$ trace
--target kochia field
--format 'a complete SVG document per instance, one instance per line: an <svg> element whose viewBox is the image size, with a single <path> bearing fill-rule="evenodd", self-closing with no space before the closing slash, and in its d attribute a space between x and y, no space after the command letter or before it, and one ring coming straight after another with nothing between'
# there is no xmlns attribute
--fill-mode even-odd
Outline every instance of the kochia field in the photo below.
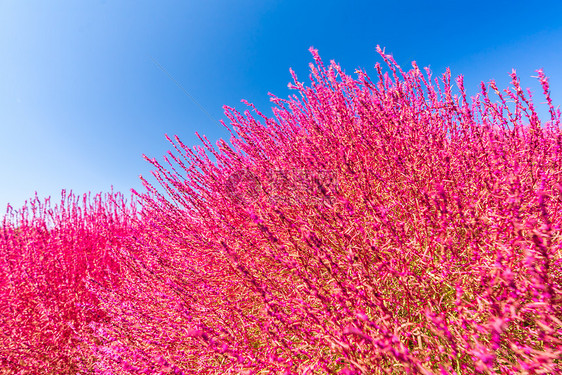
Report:
<svg viewBox="0 0 562 375"><path fill-rule="evenodd" d="M0 374L511 374L561 373L562 343L562 152L561 113L551 102L548 80L541 70L538 74L549 119L540 119L529 92L523 91L514 72L510 88L501 91L493 81L482 85L480 94L468 98L461 77L452 81L449 70L438 77L414 64L407 72L379 49L385 67L377 64L375 80L359 69L352 78L333 61L326 67L314 49L309 83L300 82L293 72L295 96L285 99L272 97L273 115L270 119L252 105L243 113L225 106L231 138L213 143L201 136L202 146L188 147L177 138L169 138L174 149L161 161L147 158L154 166L158 189L144 179L145 192L133 192L129 200L117 193L79 197L63 192L60 204L36 198L20 209L7 211L0 230Z"/></svg>

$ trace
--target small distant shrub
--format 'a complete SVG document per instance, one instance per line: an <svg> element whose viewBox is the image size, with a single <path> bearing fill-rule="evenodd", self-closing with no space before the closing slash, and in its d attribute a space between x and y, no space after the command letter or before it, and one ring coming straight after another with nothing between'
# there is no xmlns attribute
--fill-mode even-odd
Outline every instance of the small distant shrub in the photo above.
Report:
<svg viewBox="0 0 562 375"><path fill-rule="evenodd" d="M98 305L98 299L87 287L87 279L110 288L120 285L119 265L112 256L110 250L118 247L131 232L134 206L126 206L122 196L115 194L79 197L63 191L60 204L52 206L49 200L43 202L36 197L19 210L10 209L4 218L0 232L0 308L1 324L0 345L0 374L57 374L78 373L80 369L92 367L92 355L85 338L92 335L91 323L109 322L110 318Z"/></svg>

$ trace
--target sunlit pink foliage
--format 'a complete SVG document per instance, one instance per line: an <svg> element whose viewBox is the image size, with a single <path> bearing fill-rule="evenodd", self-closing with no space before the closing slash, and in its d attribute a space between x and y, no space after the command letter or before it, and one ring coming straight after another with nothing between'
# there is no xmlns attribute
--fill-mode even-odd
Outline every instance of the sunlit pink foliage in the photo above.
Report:
<svg viewBox="0 0 562 375"><path fill-rule="evenodd" d="M110 249L117 248L131 232L134 207L125 203L122 196L115 194L79 197L63 192L60 204L52 206L48 199L44 203L36 197L19 210L10 209L4 218L0 232L0 309L1 323L0 346L0 373L31 374L56 374L77 373L79 369L91 367L92 356L88 345L84 345L84 338L92 335L90 322L108 322L108 315L98 307L98 299L87 287L87 279L111 288L120 284L119 265L111 255Z"/></svg>
<svg viewBox="0 0 562 375"><path fill-rule="evenodd" d="M452 85L449 70L438 79L416 67L406 72L379 49L389 71L376 64L377 83L361 70L354 79L333 62L326 68L315 50L310 49L317 64L311 64L310 86L296 80L290 86L300 94L285 100L272 96L274 118L267 118L251 105L257 116L226 107L231 143L221 140L215 146L202 136L203 147L190 149L176 137L164 164L152 159L160 191L145 181L147 192L137 194L142 208L137 217L123 208L123 227L106 225L103 238L120 240L103 248L110 252L101 269L116 260L118 281L105 274L97 283L77 271L80 288L88 290L105 319L92 319L78 335L91 361L84 361L79 371L106 374L199 374L303 374L560 373L562 346L562 234L562 137L559 111L553 107L546 77L539 71L550 119L542 123L528 93L524 93L514 72L511 88L500 92L493 81L471 100L467 98L461 77ZM32 236L12 247L16 255L28 249L31 258L43 253ZM4 241L15 241L22 231L4 223ZM9 269L21 281L29 263L22 262ZM14 346L23 336L12 335Z"/></svg>
<svg viewBox="0 0 562 375"><path fill-rule="evenodd" d="M461 76L457 81L459 95L454 94L448 70L438 81L414 67L406 73L388 56L380 52L390 69L388 74L377 64L378 82L374 84L363 71L354 80L332 62L326 69L313 49L316 65L311 65L311 87L296 81L291 85L301 96L283 100L273 97L275 118L268 118L253 108L263 123L247 113L225 108L231 123L231 145L221 140L215 147L203 137L204 148L189 149L177 137L164 165L153 159L157 178L169 195L165 197L147 183L148 193L143 194L145 230L128 254L128 294L115 293L123 302L110 304L114 315L121 316L122 328L106 332L106 344L120 342L118 360L104 363L110 371L149 372L161 368L178 373L258 373L261 369L276 373L531 373L560 371L562 315L560 300L561 276L561 151L560 113L553 108L545 75L538 73L550 110L550 120L542 124L528 95L524 94L514 73L512 88L501 93L493 81L471 100L466 97ZM489 88L499 96L499 101L489 98Z"/></svg>

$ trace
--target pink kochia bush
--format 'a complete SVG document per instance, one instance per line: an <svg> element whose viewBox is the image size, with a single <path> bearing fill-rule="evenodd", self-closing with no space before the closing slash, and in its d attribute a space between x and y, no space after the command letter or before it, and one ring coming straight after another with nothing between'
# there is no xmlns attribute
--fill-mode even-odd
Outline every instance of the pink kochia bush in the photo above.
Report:
<svg viewBox="0 0 562 375"><path fill-rule="evenodd" d="M542 124L528 94L524 94L514 72L512 88L501 93L493 81L469 102L460 76L456 82L460 93L454 96L449 70L438 81L414 67L406 73L388 56L380 52L390 70L386 74L377 64L378 82L374 84L364 72L357 70L357 79L346 75L333 61L327 69L313 49L314 60L309 88L295 78L291 87L301 95L287 100L272 97L274 118L268 118L250 105L260 119L227 107L231 135L230 144L220 140L215 147L202 136L204 147L189 149L176 137L165 164L151 159L165 194L146 182L147 192L139 195L143 205L142 228L122 258L127 286L120 292L105 291L106 311L117 319L103 330L103 348L113 348L101 364L106 372L240 373L339 374L416 373L554 373L561 370L562 318L561 300L562 138L559 113L551 104L547 78L539 71L551 118ZM491 88L499 98L496 104L488 95Z"/></svg>
<svg viewBox="0 0 562 375"><path fill-rule="evenodd" d="M52 206L49 200L43 202L36 197L18 211L10 209L4 218L0 230L0 315L1 319L0 350L0 374L59 374L74 373L92 366L92 356L86 338L92 336L90 323L107 321L109 317L98 305L98 298L88 289L86 279L107 287L114 287L120 284L119 265L112 256L110 250L119 247L123 240L131 235L135 206L126 204L122 196L117 194L78 197L63 191L60 204Z"/></svg>
<svg viewBox="0 0 562 375"><path fill-rule="evenodd" d="M448 70L439 80L415 66L407 73L379 49L389 71L376 64L376 84L361 70L354 79L333 62L326 68L315 50L310 49L317 64L311 64L311 84L306 86L295 77L291 87L301 95L284 100L272 96L274 118L268 118L251 105L256 115L226 107L231 139L213 144L201 136L204 147L189 148L176 137L164 163L151 159L161 190L144 180L147 192L136 194L140 210L113 199L88 210L93 216L76 220L63 217L48 229L42 220L4 221L2 236L2 309L10 309L1 344L2 365L19 374L24 362L38 373L153 374L385 374L556 373L562 371L562 238L562 137L559 111L553 108L545 75L538 73L551 116L542 123L528 93L524 93L514 72L511 89L500 92L493 81L469 101L460 76L455 89ZM85 258L55 267L56 259L64 255ZM59 298L46 297L37 290L55 290ZM55 338L60 347L37 348ZM76 303L89 304L92 310L73 310Z"/></svg>

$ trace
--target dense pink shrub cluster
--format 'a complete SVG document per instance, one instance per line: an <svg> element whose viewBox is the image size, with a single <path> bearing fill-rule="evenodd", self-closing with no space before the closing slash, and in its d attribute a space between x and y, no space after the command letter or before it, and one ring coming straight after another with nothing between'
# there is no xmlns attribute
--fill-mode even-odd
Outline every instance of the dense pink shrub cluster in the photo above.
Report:
<svg viewBox="0 0 562 375"><path fill-rule="evenodd" d="M117 194L78 197L63 191L60 204L52 206L48 199L43 202L36 197L20 210L9 209L3 220L0 232L0 310L1 322L0 345L0 374L57 374L74 373L92 366L92 359L86 341L93 331L88 324L107 321L109 317L98 305L98 298L87 288L87 280L109 287L119 286L121 282L119 275L120 266L111 253L113 249L117 248L131 235L136 206L126 204L122 196Z"/></svg>
<svg viewBox="0 0 562 375"><path fill-rule="evenodd" d="M85 216L60 215L49 228L44 219L4 220L2 236L2 289L3 311L9 311L0 353L9 373L19 373L24 363L57 373L67 364L67 373L134 374L172 373L245 374L514 373L555 373L561 371L562 345L562 240L562 139L559 110L553 108L545 75L538 71L551 118L542 124L528 92L524 93L514 72L512 88L500 92L493 81L471 100L466 97L462 78L457 79L458 94L454 94L449 71L438 80L415 66L407 73L379 49L390 71L386 72L377 64L378 81L374 83L365 72L357 71L357 79L347 75L333 62L326 68L313 49L316 65L311 64L311 86L300 83L295 75L292 87L301 95L284 100L272 97L274 118L268 118L250 105L258 116L228 108L230 143L220 140L215 147L202 136L204 147L188 148L176 137L165 163L150 159L165 194L145 181L146 193L138 193L140 213L120 201L112 212L112 199L84 208ZM77 304L89 304L92 310L74 309ZM38 214L49 210L37 207Z"/></svg>

